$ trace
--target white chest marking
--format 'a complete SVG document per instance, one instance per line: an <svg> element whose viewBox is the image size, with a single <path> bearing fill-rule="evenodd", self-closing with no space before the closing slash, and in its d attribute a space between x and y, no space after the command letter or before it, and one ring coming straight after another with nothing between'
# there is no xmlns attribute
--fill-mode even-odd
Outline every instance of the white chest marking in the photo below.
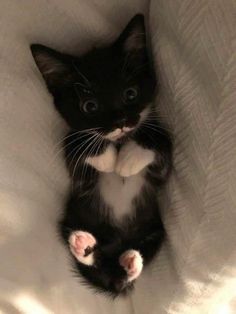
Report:
<svg viewBox="0 0 236 314"><path fill-rule="evenodd" d="M132 215L132 210L133 208L132 203L135 198L140 193L145 181L143 171L138 174L124 179L115 173L100 173L99 184L100 192L105 202L111 209L113 213L113 216L116 220L120 221L124 216L128 215Z"/></svg>

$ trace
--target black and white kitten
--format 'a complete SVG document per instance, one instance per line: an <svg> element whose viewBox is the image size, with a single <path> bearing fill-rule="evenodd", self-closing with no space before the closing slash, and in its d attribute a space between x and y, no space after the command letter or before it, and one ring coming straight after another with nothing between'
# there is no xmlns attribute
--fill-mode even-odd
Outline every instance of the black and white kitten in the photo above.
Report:
<svg viewBox="0 0 236 314"><path fill-rule="evenodd" d="M89 283L101 290L117 295L128 291L140 274L144 265L152 259L162 243L164 231L156 198L158 189L166 180L170 171L172 146L169 134L158 120L152 103L155 94L156 80L147 53L144 20L143 15L136 15L115 42L107 47L93 50L81 57L75 57L57 52L41 45L32 45L31 49L36 62L54 99L55 106L72 130L65 138L66 161L72 178L73 190L69 198L63 219L60 225L62 235L75 260L76 268Z"/></svg>

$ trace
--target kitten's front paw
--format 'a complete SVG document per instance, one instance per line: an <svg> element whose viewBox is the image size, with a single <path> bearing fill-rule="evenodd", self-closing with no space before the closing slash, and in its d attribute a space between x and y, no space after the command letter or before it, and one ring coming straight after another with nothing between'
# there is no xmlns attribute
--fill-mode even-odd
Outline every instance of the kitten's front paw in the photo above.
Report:
<svg viewBox="0 0 236 314"><path fill-rule="evenodd" d="M142 271L143 265L143 260L139 252L135 250L127 250L120 256L119 261L120 265L124 268L127 273L128 278L128 282L130 282L138 278Z"/></svg>
<svg viewBox="0 0 236 314"><path fill-rule="evenodd" d="M89 157L84 161L96 169L101 172L108 172L106 173L112 172L114 171L117 157L117 152L115 147L111 144L109 144L106 149L103 153L97 156L91 157Z"/></svg>
<svg viewBox="0 0 236 314"><path fill-rule="evenodd" d="M93 236L93 235L87 232L81 231L76 231L72 232L69 238L69 241L70 249L72 253L79 262L86 265L91 266L94 264L94 255L93 250L96 244L96 240Z"/></svg>
<svg viewBox="0 0 236 314"><path fill-rule="evenodd" d="M115 170L116 173L123 177L128 177L134 175L138 173L145 168L145 167L153 162L155 157L155 153L149 149L145 149L133 141L131 141L122 147L122 148L118 156L118 158Z"/></svg>

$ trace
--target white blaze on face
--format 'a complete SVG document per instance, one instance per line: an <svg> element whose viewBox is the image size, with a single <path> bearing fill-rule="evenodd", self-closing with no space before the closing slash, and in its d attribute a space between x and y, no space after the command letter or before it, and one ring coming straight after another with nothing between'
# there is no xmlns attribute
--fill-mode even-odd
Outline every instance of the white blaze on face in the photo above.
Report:
<svg viewBox="0 0 236 314"><path fill-rule="evenodd" d="M104 136L105 139L108 139L112 141L116 141L118 139L122 137L127 133L133 130L136 127L124 127L122 128L118 128L116 129Z"/></svg>
<svg viewBox="0 0 236 314"><path fill-rule="evenodd" d="M114 130L105 135L104 138L113 141L115 141L121 138L128 133L136 128L138 128L141 124L147 117L150 112L150 108L148 107L147 106L140 114L140 118L136 126L132 127L127 127L125 126L121 128L117 128Z"/></svg>
<svg viewBox="0 0 236 314"><path fill-rule="evenodd" d="M113 141L123 136L122 131L120 128L118 128L114 130L113 131L108 133L108 134L104 136L105 139L109 139L109 140Z"/></svg>
<svg viewBox="0 0 236 314"><path fill-rule="evenodd" d="M129 132L135 128L133 127L124 127L121 129L125 132Z"/></svg>

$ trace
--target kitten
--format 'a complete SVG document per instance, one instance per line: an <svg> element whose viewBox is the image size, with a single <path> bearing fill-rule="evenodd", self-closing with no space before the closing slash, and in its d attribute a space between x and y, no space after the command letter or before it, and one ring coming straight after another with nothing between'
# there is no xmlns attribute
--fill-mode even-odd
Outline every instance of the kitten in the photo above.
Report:
<svg viewBox="0 0 236 314"><path fill-rule="evenodd" d="M147 263L152 259L160 247L164 237L164 229L160 218L156 195L170 173L172 146L170 136L157 117L153 103L155 94L156 80L147 53L144 20L143 15L136 15L114 43L104 48L94 49L79 58L57 52L49 48L36 44L31 46L32 53L39 68L53 97L56 108L69 125L71 130L65 138L65 152L67 164L72 178L73 190L69 198L63 218L60 224L60 231L74 258L76 268L91 286L103 291L116 295L129 291Z"/></svg>

